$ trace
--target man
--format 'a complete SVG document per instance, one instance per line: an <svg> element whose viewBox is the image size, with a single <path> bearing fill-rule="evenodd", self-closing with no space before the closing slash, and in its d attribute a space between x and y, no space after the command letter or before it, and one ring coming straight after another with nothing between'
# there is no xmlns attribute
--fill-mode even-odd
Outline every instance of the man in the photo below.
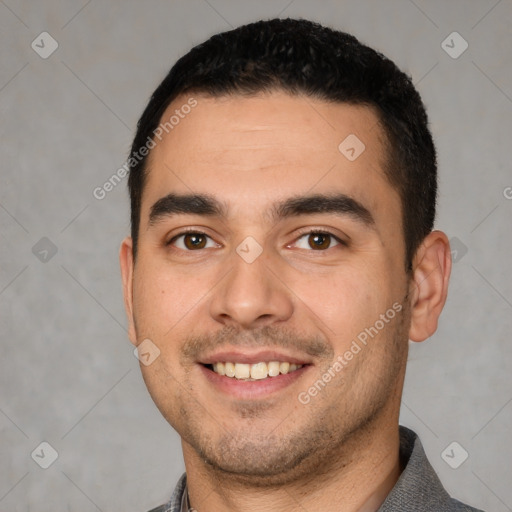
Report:
<svg viewBox="0 0 512 512"><path fill-rule="evenodd" d="M140 120L132 148L132 168L129 179L132 232L122 243L120 254L130 338L139 349L143 378L159 410L181 436L186 470L169 503L153 510L178 512L193 509L199 511L468 511L473 509L449 497L426 458L417 435L398 424L409 340L421 342L433 334L446 299L451 265L449 242L444 232L433 230L436 198L436 156L423 105L410 80L391 61L347 35L305 20L260 21L213 37L181 58L156 90Z"/></svg>

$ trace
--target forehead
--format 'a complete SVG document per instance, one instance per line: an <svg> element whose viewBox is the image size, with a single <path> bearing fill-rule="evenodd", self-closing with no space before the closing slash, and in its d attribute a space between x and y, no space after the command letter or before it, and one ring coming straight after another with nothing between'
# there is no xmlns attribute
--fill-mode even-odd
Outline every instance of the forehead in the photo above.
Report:
<svg viewBox="0 0 512 512"><path fill-rule="evenodd" d="M261 212L273 200L301 194L340 192L355 197L372 210L381 210L401 216L397 192L389 183L383 172L386 159L383 133L376 114L370 107L323 101L303 96L292 96L282 91L248 97L235 95L215 98L200 95L180 96L168 107L161 120L161 139L155 138L156 146L152 149L148 162L148 177L143 196L142 218L147 218L152 204L170 192L191 193L206 193L217 196L239 214Z"/></svg>

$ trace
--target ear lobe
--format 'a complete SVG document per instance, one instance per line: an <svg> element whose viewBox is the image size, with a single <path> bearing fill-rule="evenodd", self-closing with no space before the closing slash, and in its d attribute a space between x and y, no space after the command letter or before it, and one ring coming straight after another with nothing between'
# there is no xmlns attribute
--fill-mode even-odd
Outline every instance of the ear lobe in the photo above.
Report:
<svg viewBox="0 0 512 512"><path fill-rule="evenodd" d="M445 233L435 230L426 236L415 256L413 275L411 286L411 324L409 334L409 339L416 342L421 342L431 336L437 330L438 320L447 298L448 286L452 263L449 241Z"/></svg>
<svg viewBox="0 0 512 512"><path fill-rule="evenodd" d="M133 345L137 345L135 326L133 311L133 273L134 269L133 252L133 242L131 237L126 237L121 244L119 255L123 288L124 303L128 321L128 336Z"/></svg>

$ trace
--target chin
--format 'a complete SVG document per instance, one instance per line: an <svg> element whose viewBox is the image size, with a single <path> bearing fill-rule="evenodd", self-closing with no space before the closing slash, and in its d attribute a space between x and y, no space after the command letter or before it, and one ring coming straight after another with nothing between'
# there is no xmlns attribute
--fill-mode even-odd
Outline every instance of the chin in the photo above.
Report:
<svg viewBox="0 0 512 512"><path fill-rule="evenodd" d="M317 451L316 447L310 448L294 440L276 436L266 436L256 440L249 440L247 433L245 435L225 437L215 442L203 442L199 447L197 443L191 443L195 451L211 470L235 482L255 486L283 485L304 476L311 472L311 466L318 465L312 460L317 458L313 456Z"/></svg>

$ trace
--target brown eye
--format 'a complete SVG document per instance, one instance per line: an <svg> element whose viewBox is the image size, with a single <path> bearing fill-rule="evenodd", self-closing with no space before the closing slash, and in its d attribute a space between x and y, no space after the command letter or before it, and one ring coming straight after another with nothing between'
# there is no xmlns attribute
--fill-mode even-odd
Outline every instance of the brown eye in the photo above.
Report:
<svg viewBox="0 0 512 512"><path fill-rule="evenodd" d="M316 250L319 249L325 249L329 248L331 240L330 239L330 235L319 233L311 233L308 238L308 242L311 248Z"/></svg>
<svg viewBox="0 0 512 512"><path fill-rule="evenodd" d="M192 233L184 235L184 244L187 248L192 250L197 249L201 249L205 247L206 243L206 238L204 235L197 233Z"/></svg>
<svg viewBox="0 0 512 512"><path fill-rule="evenodd" d="M319 231L311 231L304 234L298 238L295 244L299 249L312 249L316 251L324 251L338 245L344 245L340 239L331 233Z"/></svg>
<svg viewBox="0 0 512 512"><path fill-rule="evenodd" d="M200 232L188 231L177 235L170 240L166 245L175 247L184 251L193 251L217 246L210 237L204 233Z"/></svg>

